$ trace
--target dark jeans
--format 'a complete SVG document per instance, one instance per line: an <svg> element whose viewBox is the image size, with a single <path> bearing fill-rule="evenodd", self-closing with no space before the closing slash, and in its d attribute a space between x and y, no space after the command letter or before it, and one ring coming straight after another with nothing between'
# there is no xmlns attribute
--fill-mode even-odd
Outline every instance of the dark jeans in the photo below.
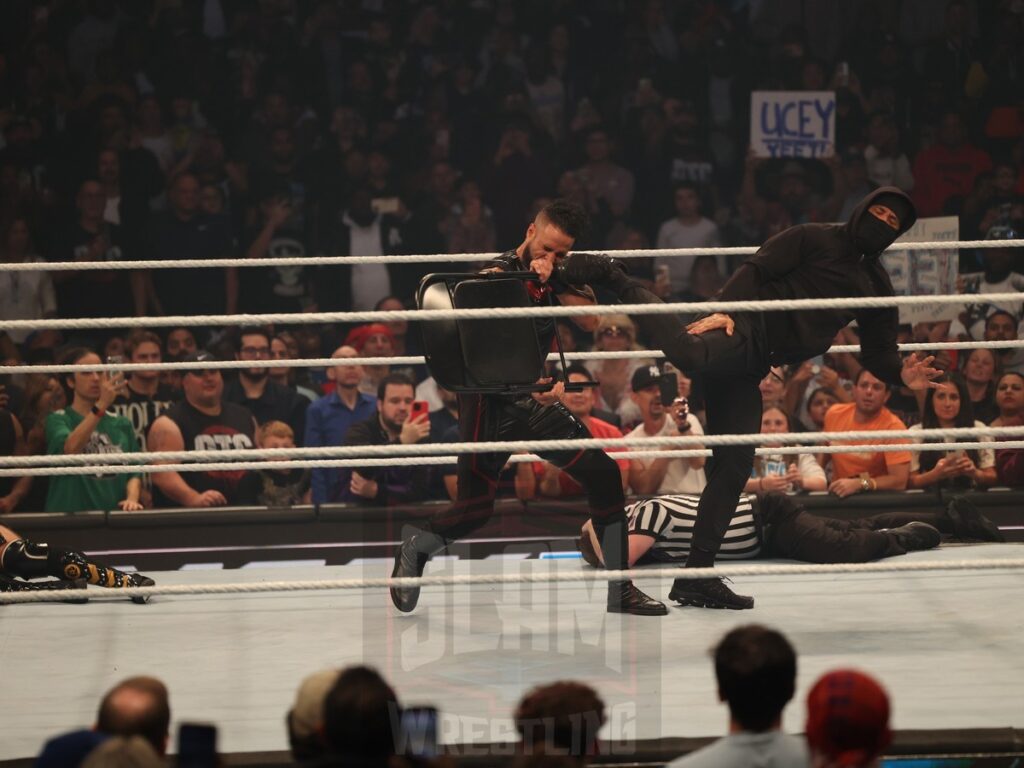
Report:
<svg viewBox="0 0 1024 768"><path fill-rule="evenodd" d="M770 368L764 342L763 317L757 313L735 313L735 331L730 337L721 329L697 335L686 333L685 326L699 316L655 315L639 315L632 317L654 348L659 348L674 365L691 377L699 376L703 383L708 435L760 433L762 403L758 384ZM709 567L713 564L735 510L738 498L751 474L755 445L714 447L707 470L707 485L700 498L693 534L693 542L686 565L694 567ZM633 283L618 296L623 303L659 303L659 299L637 283Z"/></svg>
<svg viewBox="0 0 1024 768"><path fill-rule="evenodd" d="M915 521L925 522L945 533L952 533L951 521L945 515L925 512L891 512L858 519L844 520L825 518L808 513L799 503L784 495L769 494L760 498L757 505L759 518L764 528L764 556L791 559L812 563L858 563L906 553L893 534L881 529L896 528Z"/></svg>
<svg viewBox="0 0 1024 768"><path fill-rule="evenodd" d="M460 395L460 440L467 442L590 438L587 428L561 405L542 406L529 396L514 398L485 395ZM509 457L508 453L459 454L457 468L458 488L457 500L448 508L431 519L428 529L447 541L463 538L483 525L493 514L498 477ZM600 449L577 451L537 451L538 455L566 472L584 488L596 527L616 516L624 518L624 498L618 465Z"/></svg>

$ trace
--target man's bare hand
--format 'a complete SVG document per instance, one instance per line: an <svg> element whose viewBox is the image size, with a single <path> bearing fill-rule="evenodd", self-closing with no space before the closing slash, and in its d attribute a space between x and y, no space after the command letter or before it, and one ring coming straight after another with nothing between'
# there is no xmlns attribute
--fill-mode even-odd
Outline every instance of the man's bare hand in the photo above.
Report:
<svg viewBox="0 0 1024 768"><path fill-rule="evenodd" d="M542 283L546 283L550 277L554 269L555 259L554 254L550 254L542 258L532 260L529 265L530 269L538 274Z"/></svg>
<svg viewBox="0 0 1024 768"><path fill-rule="evenodd" d="M832 482L828 487L828 491L839 498L844 498L863 491L864 489L862 481L858 478L840 478Z"/></svg>
<svg viewBox="0 0 1024 768"><path fill-rule="evenodd" d="M532 393L532 397L540 404L544 406L548 406L552 405L560 399L564 394L564 383L559 381L549 390L545 392ZM551 377L539 379L538 384L544 384L552 381Z"/></svg>
<svg viewBox="0 0 1024 768"><path fill-rule="evenodd" d="M688 333L695 335L703 334L709 331L720 329L724 329L728 336L733 335L735 324L734 320L728 315L723 313L715 313L689 324L687 328Z"/></svg>
<svg viewBox="0 0 1024 768"><path fill-rule="evenodd" d="M405 445L415 444L428 436L430 431L430 424L428 414L421 414L419 417L407 419L403 424L400 435L400 442Z"/></svg>
<svg viewBox="0 0 1024 768"><path fill-rule="evenodd" d="M931 380L942 374L942 371L931 366L935 356L927 356L920 360L915 352L904 358L901 377L905 385L912 390L919 390L938 387L937 383Z"/></svg>
<svg viewBox="0 0 1024 768"><path fill-rule="evenodd" d="M353 471L351 476L350 485L350 491L354 494L363 498L372 499L376 498L379 490L378 483L374 480L368 479L359 474L357 471Z"/></svg>

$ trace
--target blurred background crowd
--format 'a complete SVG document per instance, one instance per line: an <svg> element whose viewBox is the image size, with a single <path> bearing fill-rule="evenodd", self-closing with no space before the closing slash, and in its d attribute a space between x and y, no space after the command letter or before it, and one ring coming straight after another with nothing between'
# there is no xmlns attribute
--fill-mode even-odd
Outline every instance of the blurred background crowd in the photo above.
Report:
<svg viewBox="0 0 1024 768"><path fill-rule="evenodd" d="M151 269L66 272L0 270L0 320L385 309L410 307L417 282L434 264L159 270L161 259L490 252L517 247L537 209L558 196L580 203L593 223L577 248L608 249L754 245L795 223L842 221L868 190L890 183L911 193L921 216L957 215L961 239L1018 239L1024 225L1024 6L1013 0L688 1L334 0L8 0L0 6L0 253L2 262L132 260L152 261ZM358 430L359 440L448 440L458 404L418 367L349 366L217 372L214 360L418 354L417 329L399 322L358 327L322 324L256 329L163 329L161 333L20 331L0 333L0 357L5 363L194 360L198 368L183 375L5 376L0 384L0 453L153 450L151 429L163 449L346 444L349 426L369 420L379 428ZM1018 423L1024 411L1024 355L1014 350L939 353L949 380L925 401L881 385L848 354L828 356L765 378L766 430L865 428ZM0 511L125 506L445 498L451 489L445 469L390 478L373 472L267 473L249 478L123 478L101 493L86 479L0 478ZM751 490L846 490L834 482L868 474L884 488L1021 484L1016 453L925 451L826 468L783 459L759 464ZM650 359L593 362L571 374L597 381L598 389L567 404L582 417L637 436L701 430L701 385L676 372L690 412L664 399ZM956 320L906 325L901 341L1017 339L1024 302L986 303L984 293L1024 290L1024 250L1009 247L959 252L960 290L980 295ZM751 91L835 91L836 153L827 159L759 158L749 152ZM714 296L736 263L723 256L631 260L632 267L668 301L700 301ZM637 493L701 490L704 460L622 461L623 485ZM590 337L565 324L560 333L567 351L644 349L629 317L608 315ZM549 467L511 468L509 488L521 498L577 492ZM196 413L219 420L236 437L217 445L192 440L205 429ZM429 418L412 415L415 400L429 403ZM836 341L857 343L852 329Z"/></svg>

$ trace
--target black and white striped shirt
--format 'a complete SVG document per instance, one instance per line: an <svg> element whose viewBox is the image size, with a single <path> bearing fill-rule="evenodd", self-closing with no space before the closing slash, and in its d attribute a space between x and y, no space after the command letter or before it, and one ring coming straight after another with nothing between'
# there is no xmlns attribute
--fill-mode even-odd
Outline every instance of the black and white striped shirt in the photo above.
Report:
<svg viewBox="0 0 1024 768"><path fill-rule="evenodd" d="M647 554L657 561L674 562L686 559L689 553L699 496L695 494L657 496L634 504L629 511L629 532L655 537L655 542ZM739 497L736 509L725 535L718 555L718 559L753 559L761 553L761 535L752 504L753 496L744 494Z"/></svg>

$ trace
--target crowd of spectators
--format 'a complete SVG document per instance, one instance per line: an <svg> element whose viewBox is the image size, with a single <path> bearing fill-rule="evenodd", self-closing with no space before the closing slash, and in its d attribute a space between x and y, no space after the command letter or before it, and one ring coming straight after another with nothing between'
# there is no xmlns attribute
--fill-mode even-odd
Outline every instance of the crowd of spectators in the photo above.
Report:
<svg viewBox="0 0 1024 768"><path fill-rule="evenodd" d="M437 265L413 263L159 270L166 259L474 252L516 247L535 211L556 195L581 203L592 225L577 246L592 249L754 245L794 223L843 220L864 193L890 183L911 193L921 216L957 215L960 238L1016 239L1024 228L1024 134L1020 109L1024 16L1019 3L934 0L799 3L645 2L418 2L327 0L9 0L0 11L0 262L143 260L148 270L0 271L0 320L409 308L418 279ZM458 405L417 367L255 368L222 374L208 364L189 372L100 377L7 376L0 385L0 454L98 452L122 439L127 418L139 449L246 448L272 440L312 446L343 445L350 426L377 418L374 436L357 429L357 439L444 441ZM1024 354L1011 350L939 354L958 394L959 411L898 391L860 396L863 375L854 354L833 355L767 376L761 394L791 429L834 429L833 403L849 424L1018 424L1024 415ZM0 331L0 362L51 363L79 353L129 361L247 359L412 355L421 351L416 328L397 322L358 327L320 323L252 329L170 328L165 333ZM387 500L398 485L425 498L446 498L451 474L439 469L423 483L381 483L370 473L317 470L308 478L270 471L258 482L235 473L141 476L117 488L112 476L79 482L103 484L103 504L213 505L254 499ZM959 252L960 290L980 296L956 318L905 326L900 340L1017 339L1024 319L1024 300L992 304L983 294L1024 290L1024 250L1010 247ZM701 386L678 372L691 415L638 389L654 358L589 362L587 372L598 385L592 401L571 406L633 436L701 431ZM834 157L760 159L749 152L749 93L754 90L834 90L837 101ZM826 486L838 495L910 486L1020 484L1016 453L966 452L914 461L906 453L854 469L833 460ZM735 263L729 256L635 260L633 268L667 300L698 301L714 296ZM94 489L68 494L69 481L0 479L0 511L94 507ZM701 462L660 461L624 468L624 480L635 493L701 490ZM627 316L608 315L589 338L566 323L559 331L566 349L641 350L645 342ZM429 430L406 427L408 398L387 409L382 388L393 374L406 375L432 411ZM550 468L509 469L509 485L520 498L573 492ZM812 467L763 461L753 481L776 474L797 490ZM62 438L54 414L83 439ZM836 341L857 342L850 330Z"/></svg>
<svg viewBox="0 0 1024 768"><path fill-rule="evenodd" d="M783 732L782 714L797 690L797 653L788 639L777 630L754 624L738 626L723 636L711 651L719 701L728 707L728 729L717 741L668 763L671 768L726 768L764 765L797 768L837 765L865 768L876 764L891 743L889 694L875 678L857 669L834 669L820 676L808 690L804 735ZM320 670L302 679L285 719L291 758L298 765L412 768L452 765L460 744L446 757L439 740L445 713L429 707L405 708L395 688L376 670L365 665ZM139 768L159 768L171 746L171 701L165 684L153 677L133 677L116 684L101 700L93 727L54 736L44 744L35 764L39 768L108 768L129 765ZM585 768L603 753L599 733L609 720L605 703L595 689L582 681L562 680L539 685L524 693L511 715L517 738L509 765L520 767ZM216 752L216 726L182 723L179 718L178 763L221 765Z"/></svg>

